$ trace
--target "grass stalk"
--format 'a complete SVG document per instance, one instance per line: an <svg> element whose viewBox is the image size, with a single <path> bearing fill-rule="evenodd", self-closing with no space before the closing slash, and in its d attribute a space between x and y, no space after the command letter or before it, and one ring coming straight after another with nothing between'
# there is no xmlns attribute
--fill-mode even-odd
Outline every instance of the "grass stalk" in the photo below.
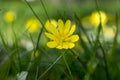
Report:
<svg viewBox="0 0 120 80"><path fill-rule="evenodd" d="M34 55L35 53L39 47L39 44L42 33L44 29L44 25L42 21L35 12L29 3L30 2L28 2L25 0L26 3L34 15L41 23L43 27L41 29L38 35L38 40L37 38L36 46L34 51ZM28 70L27 68L28 71L32 65L31 61L28 66ZM33 58L30 60L33 61L35 59Z"/></svg>
<svg viewBox="0 0 120 80"><path fill-rule="evenodd" d="M104 49L101 43L99 42L101 50L102 50L104 63L105 63L105 68L106 76L107 80L111 80L109 72L107 59L105 50Z"/></svg>
<svg viewBox="0 0 120 80"><path fill-rule="evenodd" d="M20 73L21 69L20 68L21 64L21 60L19 48L18 43L18 41L14 28L13 29L14 22L11 23L11 27L14 37L15 43L15 47L17 51L17 56L18 62L17 66L18 64L18 69L20 70L18 70Z"/></svg>
<svg viewBox="0 0 120 80"><path fill-rule="evenodd" d="M82 67L85 73L86 71L86 66L80 58L75 52L73 49L70 49L70 50L73 54L74 56L78 56L77 59L82 66Z"/></svg>
<svg viewBox="0 0 120 80"><path fill-rule="evenodd" d="M102 28L101 19L100 11L98 5L97 0L95 0L96 7L99 15L100 15L100 23L98 27L96 38L93 49L93 52L89 62L88 63L87 69L88 71L85 76L84 79L85 80L89 80L90 78L91 73L92 74L94 70L92 66L93 66L96 55L97 51L97 48L99 43L99 39L100 33Z"/></svg>
<svg viewBox="0 0 120 80"><path fill-rule="evenodd" d="M118 22L118 14L116 12L115 20L116 18L115 22L116 20L116 31L114 39L112 46L111 55L111 57L115 56L113 55L117 47L118 41L117 40L119 31Z"/></svg>
<svg viewBox="0 0 120 80"><path fill-rule="evenodd" d="M48 19L50 22L50 18L48 14L44 4L43 1L44 0L40 0L43 8Z"/></svg>
<svg viewBox="0 0 120 80"><path fill-rule="evenodd" d="M64 52L52 63L42 74L38 79L39 80L52 68L63 56L66 52L67 51Z"/></svg>
<svg viewBox="0 0 120 80"><path fill-rule="evenodd" d="M68 70L69 74L71 78L71 80L73 80L73 78L72 73L66 60L65 55L62 56L62 57L65 64Z"/></svg>

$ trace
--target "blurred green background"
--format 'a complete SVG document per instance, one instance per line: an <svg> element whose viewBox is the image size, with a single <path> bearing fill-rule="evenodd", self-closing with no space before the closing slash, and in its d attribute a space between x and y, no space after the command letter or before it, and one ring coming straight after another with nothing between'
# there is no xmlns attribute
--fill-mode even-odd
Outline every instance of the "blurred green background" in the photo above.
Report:
<svg viewBox="0 0 120 80"><path fill-rule="evenodd" d="M42 0L44 4L44 7L40 0L27 0L41 22L39 22L35 20L34 26L41 26L36 28L32 28L33 32L29 32L27 25L29 25L29 21L32 20L36 19L35 15L27 4L24 0L0 0L0 34L1 38L0 43L0 80L16 80L16 75L21 72L23 71L27 71L27 67L28 67L31 60L31 56L33 56L33 52L38 38L39 32L44 23L49 19L51 20L53 19L57 21L59 19L63 19L61 20L66 21L68 19L72 20L73 22L77 24L77 27L81 27L82 26L87 34L84 34L84 32L79 33L79 28L77 28L76 33L80 34L83 41L83 42L79 41L76 45L76 46L73 51L78 55L74 57L71 51L67 51L66 57L71 71L73 75L73 80L83 80L85 75L87 74L87 70L86 67L82 66L83 63L85 66L89 66L87 64L90 60L90 56L93 51L94 51L90 45L86 36L87 35L92 42L93 45L94 43L97 32L97 28L100 27L95 25L97 24L92 24L92 22L94 23L100 24L99 19L97 23L98 16L98 12L96 18L97 6L95 1L97 1L99 9L101 12L100 14L103 14L103 18L108 21L103 25L103 31L104 37L102 34L100 37L100 41L101 39L103 45L106 52L106 58L108 62L109 76L110 74L111 80L119 80L120 78L120 52L119 54L120 48L120 14L120 0ZM46 41L48 41L44 35L43 33L42 36L40 40L40 46L38 52L36 52L37 58L36 56L34 64L30 70L28 70L28 75L27 80L35 80L35 75L40 76L49 66L49 65L53 63L60 54L59 50L55 49L49 49L46 45ZM53 66L51 70L47 72L47 74L40 80L70 80L69 73L66 68L65 64L60 59L55 66ZM102 53L102 51L99 46L97 49L98 53L95 59L95 64L94 62L95 67L93 71L90 76L91 76L89 80L110 80L106 76L104 57ZM13 15L11 15L15 18L11 21L6 21L9 19L4 18L5 14L9 12L13 12ZM118 29L117 41L115 41L115 36L117 32ZM78 56L81 60L82 61L77 60ZM86 50L90 51L92 52L86 52L88 51ZM116 15L117 13L117 17L116 19ZM116 20L117 18L118 22ZM38 70L38 75L37 73ZM17 79L20 80L22 79ZM102 15L101 16L102 19Z"/></svg>

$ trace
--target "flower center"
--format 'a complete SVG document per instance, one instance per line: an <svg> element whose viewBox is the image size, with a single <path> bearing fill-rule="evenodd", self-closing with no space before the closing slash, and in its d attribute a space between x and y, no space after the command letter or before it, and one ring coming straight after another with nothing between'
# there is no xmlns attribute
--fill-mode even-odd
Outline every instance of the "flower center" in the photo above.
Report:
<svg viewBox="0 0 120 80"><path fill-rule="evenodd" d="M68 37L65 35L60 35L58 36L57 37L57 44L61 46L64 46L62 45L67 42L64 40Z"/></svg>

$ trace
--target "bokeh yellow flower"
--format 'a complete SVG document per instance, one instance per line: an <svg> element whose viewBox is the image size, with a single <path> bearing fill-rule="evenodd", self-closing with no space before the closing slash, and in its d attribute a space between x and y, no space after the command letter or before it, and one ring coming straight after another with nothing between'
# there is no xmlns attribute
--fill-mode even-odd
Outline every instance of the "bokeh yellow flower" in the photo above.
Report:
<svg viewBox="0 0 120 80"><path fill-rule="evenodd" d="M106 24L108 19L107 20L107 16L105 12L101 11L100 12L100 16L99 13L97 12L93 12L90 17L90 20L91 24L95 25L93 26L98 26L100 23L100 18L101 16L101 24L104 25Z"/></svg>
<svg viewBox="0 0 120 80"><path fill-rule="evenodd" d="M115 37L116 30L116 26L112 25L114 26L104 26L103 31L103 33L105 40L109 41L114 39L113 38Z"/></svg>
<svg viewBox="0 0 120 80"><path fill-rule="evenodd" d="M9 23L13 22L16 18L16 16L15 12L11 11L7 11L9 12L5 12L3 16L4 21L8 22Z"/></svg>
<svg viewBox="0 0 120 80"><path fill-rule="evenodd" d="M26 27L29 32L32 33L38 31L39 27L40 29L41 23L39 22L40 21L35 18L30 18L26 23Z"/></svg>
<svg viewBox="0 0 120 80"><path fill-rule="evenodd" d="M46 21L45 26L45 27L48 32L45 32L45 34L50 40L51 41L47 42L47 46L50 48L65 49L70 49L74 47L75 45L74 41L75 42L79 40L79 36L77 35L73 35L74 31L75 33L76 25L75 24L71 25L71 21L69 20L66 21L64 25L64 23L60 18L57 23L57 26L56 26L49 21L50 20Z"/></svg>
<svg viewBox="0 0 120 80"><path fill-rule="evenodd" d="M34 50L31 55L31 58L36 57L36 58L39 57L40 53L37 49L34 53Z"/></svg>

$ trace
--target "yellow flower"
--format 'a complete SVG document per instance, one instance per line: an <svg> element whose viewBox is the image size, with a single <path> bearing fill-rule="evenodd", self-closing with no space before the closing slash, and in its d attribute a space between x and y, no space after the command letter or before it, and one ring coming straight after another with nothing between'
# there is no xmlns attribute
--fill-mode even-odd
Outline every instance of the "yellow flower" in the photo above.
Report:
<svg viewBox="0 0 120 80"><path fill-rule="evenodd" d="M48 32L45 32L45 34L50 40L51 41L47 42L47 46L50 48L65 49L70 49L74 47L76 45L73 43L79 40L79 36L77 35L73 35L74 31L75 33L76 25L75 24L71 25L71 21L69 20L67 20L65 24L63 22L60 18L57 23L57 26L54 25L50 22L52 21L46 21L45 26L45 27Z"/></svg>
<svg viewBox="0 0 120 80"><path fill-rule="evenodd" d="M26 23L26 27L28 31L32 33L37 31L41 25L41 23L35 18L30 18Z"/></svg>
<svg viewBox="0 0 120 80"><path fill-rule="evenodd" d="M100 18L101 16L101 24L104 25L107 23L107 15L102 11L100 11L100 16L99 13L97 12L93 12L90 17L90 21L94 26L98 26L100 23Z"/></svg>
<svg viewBox="0 0 120 80"><path fill-rule="evenodd" d="M10 23L14 21L16 17L15 13L13 11L9 11L7 12L3 15L3 19L7 22Z"/></svg>
<svg viewBox="0 0 120 80"><path fill-rule="evenodd" d="M114 26L105 26L103 29L103 34L105 39L109 41L109 40L113 40L113 39L115 36L116 30L116 26L112 25Z"/></svg>
<svg viewBox="0 0 120 80"><path fill-rule="evenodd" d="M33 52L35 51L32 52L31 57L31 58L36 57L36 58L40 56L40 52L37 50L38 51Z"/></svg>
<svg viewBox="0 0 120 80"><path fill-rule="evenodd" d="M57 27L57 21L53 19L49 21L52 22L50 23L56 27Z"/></svg>

